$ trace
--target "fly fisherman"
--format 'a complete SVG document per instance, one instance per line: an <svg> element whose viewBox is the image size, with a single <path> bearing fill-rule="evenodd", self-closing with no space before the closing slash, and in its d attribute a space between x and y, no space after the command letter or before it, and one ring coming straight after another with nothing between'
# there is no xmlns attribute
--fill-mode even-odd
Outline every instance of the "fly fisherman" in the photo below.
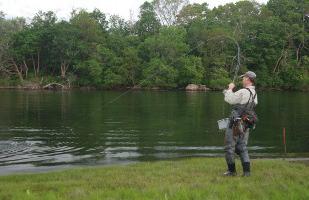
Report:
<svg viewBox="0 0 309 200"><path fill-rule="evenodd" d="M243 176L250 176L250 161L248 152L247 148L247 144L249 135L249 129L254 128L257 118L254 109L258 102L254 84L255 82L256 74L251 71L247 71L244 75L240 76L242 79L243 88L235 92L233 92L235 85L234 83L230 83L227 90L224 90L224 100L233 106L231 114L229 123L225 133L225 156L228 167L227 172L223 175L230 176L236 176L235 159L235 152L240 156L242 164L243 170Z"/></svg>

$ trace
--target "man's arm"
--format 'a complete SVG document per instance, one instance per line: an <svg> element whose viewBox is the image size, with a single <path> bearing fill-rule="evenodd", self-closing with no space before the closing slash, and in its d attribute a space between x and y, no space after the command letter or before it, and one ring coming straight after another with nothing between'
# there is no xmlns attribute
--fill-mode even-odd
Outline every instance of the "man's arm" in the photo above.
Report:
<svg viewBox="0 0 309 200"><path fill-rule="evenodd" d="M228 103L233 105L236 104L240 104L241 102L242 97L242 93L241 90L238 91L234 93L231 89L229 89L225 91L224 94L224 100Z"/></svg>
<svg viewBox="0 0 309 200"><path fill-rule="evenodd" d="M242 95L242 94L241 90L238 91L234 93L233 90L235 88L235 84L234 83L230 83L227 90L224 90L224 99L227 103L232 104L232 105L241 103Z"/></svg>

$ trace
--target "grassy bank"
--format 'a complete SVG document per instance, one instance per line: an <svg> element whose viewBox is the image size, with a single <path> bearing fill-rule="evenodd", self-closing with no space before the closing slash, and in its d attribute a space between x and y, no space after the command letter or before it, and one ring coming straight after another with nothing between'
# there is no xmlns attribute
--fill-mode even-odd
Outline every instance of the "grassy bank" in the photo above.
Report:
<svg viewBox="0 0 309 200"><path fill-rule="evenodd" d="M177 161L167 161L147 163L142 163L126 166L122 166L102 168L90 168L69 170L67 171L38 174L6 176L0 177L0 199L72 199L195 199L279 199L309 199L309 170L308 166L301 164L290 163L286 161L278 160L254 160L252 168L253 173L251 177L224 177L221 175L225 168L224 159L198 158L196 159L188 159ZM238 171L241 171L238 164Z"/></svg>

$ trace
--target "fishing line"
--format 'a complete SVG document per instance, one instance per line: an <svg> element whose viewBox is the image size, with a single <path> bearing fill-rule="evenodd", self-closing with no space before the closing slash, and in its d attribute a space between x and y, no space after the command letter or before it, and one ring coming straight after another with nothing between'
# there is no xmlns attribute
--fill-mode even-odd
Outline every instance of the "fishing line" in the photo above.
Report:
<svg viewBox="0 0 309 200"><path fill-rule="evenodd" d="M102 104L101 108L102 108L107 105L111 104L115 102L133 90L136 88L132 87L131 88L123 92L119 95L112 99ZM159 73L160 73L160 70L157 71L149 76L148 76L143 80L139 82L136 86L136 87L140 86L146 81L155 76ZM191 49L186 53L183 55L187 55L191 53L196 49L205 44L204 42L201 42L193 48ZM175 60L168 65L172 65L178 61L180 60L178 59ZM90 113L90 115L94 114L94 113L99 111L102 109L98 109ZM75 124L74 122L73 125Z"/></svg>
<svg viewBox="0 0 309 200"><path fill-rule="evenodd" d="M240 48L238 44L235 40L236 39L229 37L225 37L232 40L233 40L237 46L238 53L237 54L237 62L234 75L233 82L236 80L240 66ZM126 95L130 92L136 89L133 87L131 87L131 88L123 92L119 95L112 99L102 104L102 107L113 103L120 99L122 97ZM146 81L160 73L160 70L158 70L158 71L147 77L143 80L139 82L136 86L136 87L140 86ZM201 46L205 44L205 42L200 42L200 43L193 48L192 48L186 53L183 55L188 55ZM177 59L172 62L168 64L171 65L172 65L178 61L180 60L178 59ZM209 39L207 41L213 40L217 38L217 37ZM96 112L95 110L94 112ZM92 112L91 114L93 114Z"/></svg>

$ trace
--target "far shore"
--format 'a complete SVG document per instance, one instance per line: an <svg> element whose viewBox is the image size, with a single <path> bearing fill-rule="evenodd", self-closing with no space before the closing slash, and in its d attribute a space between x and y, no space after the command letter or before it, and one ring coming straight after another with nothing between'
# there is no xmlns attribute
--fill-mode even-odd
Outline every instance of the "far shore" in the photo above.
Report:
<svg viewBox="0 0 309 200"><path fill-rule="evenodd" d="M68 88L69 87L63 87L65 88L60 87L50 88L37 87L25 86L0 86L0 90L38 90L36 91L45 90L49 90L58 91L65 90L63 91L69 90L67 91L73 90L94 91L100 91L104 90L109 91L124 91L128 90L137 91L176 91L197 92L203 92L216 91L220 91L224 90L222 89L207 88L207 90L187 90L184 88L164 88L154 87L146 88L138 87L140 88L134 87L122 87L106 88L102 88L91 86L82 86L76 87L76 86ZM307 89L289 89L275 88L257 87L257 90L262 91L286 91L305 92L309 92L309 88Z"/></svg>

